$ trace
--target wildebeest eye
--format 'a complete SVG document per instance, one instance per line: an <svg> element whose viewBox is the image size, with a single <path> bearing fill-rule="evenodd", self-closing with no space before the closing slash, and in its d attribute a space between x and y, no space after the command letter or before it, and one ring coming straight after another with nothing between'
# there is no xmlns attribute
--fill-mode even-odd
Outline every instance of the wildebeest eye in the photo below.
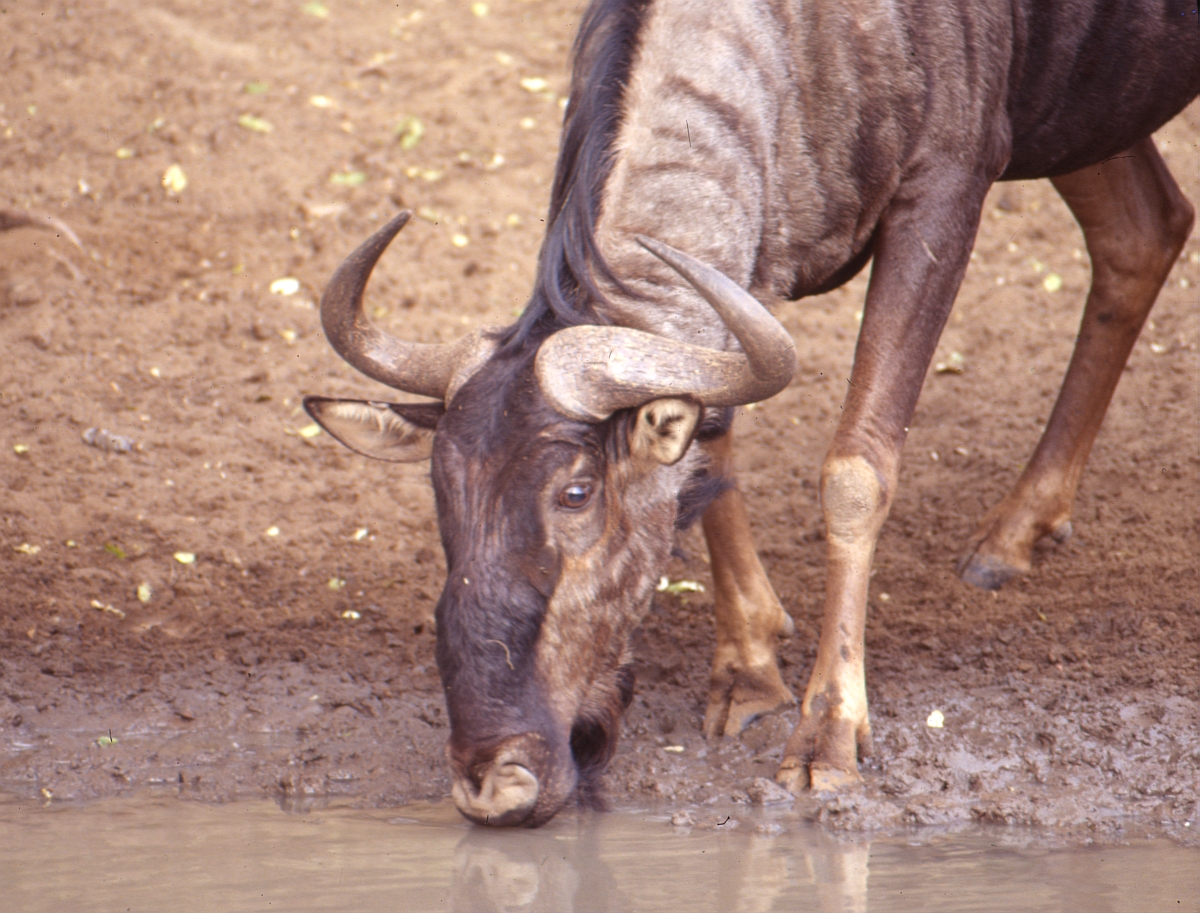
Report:
<svg viewBox="0 0 1200 913"><path fill-rule="evenodd" d="M576 483L567 486L560 492L559 502L562 507L575 510L583 507L590 501L593 492L592 485Z"/></svg>

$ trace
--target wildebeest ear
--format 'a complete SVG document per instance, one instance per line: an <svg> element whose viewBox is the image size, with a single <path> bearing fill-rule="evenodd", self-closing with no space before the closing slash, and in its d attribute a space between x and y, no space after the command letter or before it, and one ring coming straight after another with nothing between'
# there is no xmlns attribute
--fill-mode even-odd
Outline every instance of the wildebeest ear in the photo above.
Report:
<svg viewBox="0 0 1200 913"><path fill-rule="evenodd" d="M441 403L399 404L334 399L307 395L302 401L306 412L328 433L351 450L375 459L396 462L416 462L429 458L432 450L434 430L445 409Z"/></svg>
<svg viewBox="0 0 1200 913"><path fill-rule="evenodd" d="M702 406L694 400L674 397L653 400L640 408L629 434L630 450L635 459L649 460L664 465L672 465L683 457L691 443L703 411Z"/></svg>

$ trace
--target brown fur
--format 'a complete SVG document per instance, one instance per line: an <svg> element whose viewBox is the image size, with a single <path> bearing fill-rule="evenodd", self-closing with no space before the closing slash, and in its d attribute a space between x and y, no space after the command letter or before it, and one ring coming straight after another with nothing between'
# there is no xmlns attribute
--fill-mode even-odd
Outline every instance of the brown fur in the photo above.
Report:
<svg viewBox="0 0 1200 913"><path fill-rule="evenodd" d="M847 0L595 0L585 13L537 284L527 310L478 369L460 370L433 439L433 477L449 575L438 609L438 658L452 721L450 756L462 789L482 789L500 757L517 796L537 777L537 801L504 809L502 824L547 821L580 784L588 796L614 747L618 720L628 698L628 637L667 558L679 504L698 490L715 499L704 520L717 583L718 648L705 729L716 737L791 699L775 668L773 637L787 625L753 550L741 497L726 484L696 484L715 466L718 481L733 461L727 446L704 440L671 466L630 460L627 412L588 426L550 410L532 377L531 363L542 341L572 323L616 323L716 349L737 349L732 335L693 290L634 241L638 233L658 238L719 269L763 298L798 297L830 289L875 259L849 392L821 480L830 551L825 613L817 660L778 778L791 788L837 788L858 777L854 759L871 745L863 664L866 594L875 542L893 499L906 429L931 356L966 267L985 193L996 179L1051 176L1084 229L1095 272L1079 343L1044 439L1014 493L983 520L963 564L964 578L989 587L1026 568L1034 540L1066 533L1076 483L1131 345L1192 222L1192 214L1147 136L1200 92L1200 46L1193 21L1170 16L1171 4L1152 0ZM564 512L558 498L573 481L596 489L588 508Z"/></svg>

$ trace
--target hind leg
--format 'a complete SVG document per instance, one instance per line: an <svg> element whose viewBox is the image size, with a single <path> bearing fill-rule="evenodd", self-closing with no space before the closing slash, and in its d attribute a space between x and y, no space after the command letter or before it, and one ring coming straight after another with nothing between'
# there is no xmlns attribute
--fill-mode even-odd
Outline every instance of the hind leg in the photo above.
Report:
<svg viewBox="0 0 1200 913"><path fill-rule="evenodd" d="M709 699L703 726L706 738L739 734L754 718L792 704L796 699L781 678L776 655L776 640L780 634L791 634L795 625L780 604L754 548L746 508L737 488L724 492L704 513L702 524L710 554L715 594L716 652L710 678ZM732 476L732 431L704 445L720 474Z"/></svg>
<svg viewBox="0 0 1200 913"><path fill-rule="evenodd" d="M1190 233L1194 215L1149 137L1122 155L1100 164L1052 180L1082 228L1094 271L1075 349L1053 412L1035 452L1013 490L983 518L973 534L957 570L964 581L986 589L997 589L1013 576L1030 571L1033 545L1047 534L1062 542L1071 534L1071 512L1081 474L1126 361L1162 285Z"/></svg>

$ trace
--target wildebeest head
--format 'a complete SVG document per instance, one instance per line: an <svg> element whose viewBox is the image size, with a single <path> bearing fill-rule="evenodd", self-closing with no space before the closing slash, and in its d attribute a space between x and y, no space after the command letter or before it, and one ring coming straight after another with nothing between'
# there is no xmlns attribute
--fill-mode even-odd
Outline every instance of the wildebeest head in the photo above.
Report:
<svg viewBox="0 0 1200 913"><path fill-rule="evenodd" d="M440 398L437 404L397 404L306 398L306 408L333 436L361 454L396 462L430 458L448 577L437 607L437 657L452 726L447 752L454 773L453 800L465 816L480 823L537 825L549 820L577 789L586 800L615 747L619 720L633 693L628 638L646 607L682 516L720 490L722 482L707 475L703 455L693 446L706 410L765 399L786 385L795 369L792 343L785 330L754 298L721 274L656 241L638 240L706 298L740 341L744 353L715 351L621 327L579 326L552 329L518 346L497 347L497 334L482 332L442 347L406 343L382 333L362 312L362 293L373 265L408 217L404 213L370 239L339 268L322 299L322 321L333 347L358 370L399 389Z"/></svg>

